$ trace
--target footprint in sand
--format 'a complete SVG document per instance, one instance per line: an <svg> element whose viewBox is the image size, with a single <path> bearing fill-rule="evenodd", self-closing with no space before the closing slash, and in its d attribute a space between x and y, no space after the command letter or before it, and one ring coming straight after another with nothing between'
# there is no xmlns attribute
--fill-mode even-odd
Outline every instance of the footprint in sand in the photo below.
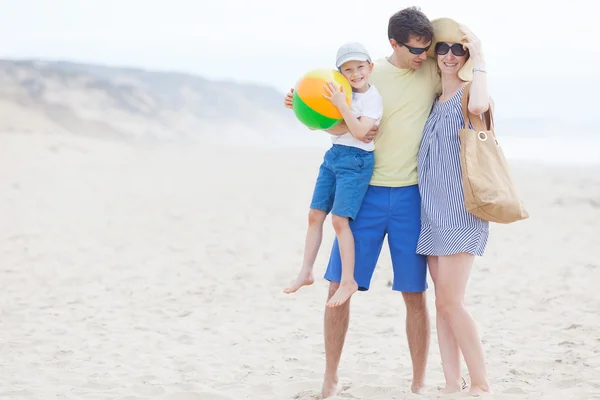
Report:
<svg viewBox="0 0 600 400"><path fill-rule="evenodd" d="M196 393L192 392L183 392L179 393L175 393L164 396L155 400L236 400L232 398L215 392L200 392Z"/></svg>

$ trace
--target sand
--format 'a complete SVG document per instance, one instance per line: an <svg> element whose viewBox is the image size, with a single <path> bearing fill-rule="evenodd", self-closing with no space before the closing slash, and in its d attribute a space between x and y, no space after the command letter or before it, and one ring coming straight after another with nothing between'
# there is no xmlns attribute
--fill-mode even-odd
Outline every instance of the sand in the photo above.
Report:
<svg viewBox="0 0 600 400"><path fill-rule="evenodd" d="M322 321L327 285L321 278L334 234L328 218L323 246L316 265L317 283L290 296L281 292L294 278L301 262L307 211L313 182L323 151L316 149L224 149L208 143L193 145L139 143L131 144L55 135L0 135L0 353L1 399L235 400L242 399L318 399L324 365ZM513 164L531 219L508 226L492 225L487 255L477 260L466 300L480 327L496 399L600 399L600 168ZM409 394L411 370L404 328L405 311L401 295L390 290L391 262L385 245L369 292L353 296L351 323L339 372L344 391L336 399L383 399L438 398L437 388L443 381L435 331L435 310L432 290L427 293L433 330L425 395Z"/></svg>

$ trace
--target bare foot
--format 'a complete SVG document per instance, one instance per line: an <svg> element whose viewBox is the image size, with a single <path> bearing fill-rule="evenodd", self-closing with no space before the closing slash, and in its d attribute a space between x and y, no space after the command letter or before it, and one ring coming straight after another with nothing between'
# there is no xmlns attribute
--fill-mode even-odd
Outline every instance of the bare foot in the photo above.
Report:
<svg viewBox="0 0 600 400"><path fill-rule="evenodd" d="M326 378L323 383L322 392L323 399L330 397L336 396L339 392L338 385L338 380L337 378L333 379L328 379Z"/></svg>
<svg viewBox="0 0 600 400"><path fill-rule="evenodd" d="M446 386L441 390L441 393L446 394L451 394L460 392L467 387L466 381L465 381L463 377L460 382L446 382Z"/></svg>
<svg viewBox="0 0 600 400"><path fill-rule="evenodd" d="M289 287L284 289L284 293L290 294L295 292L303 286L307 286L314 283L314 279L313 272L309 270L305 271L306 270L301 270L294 283Z"/></svg>
<svg viewBox="0 0 600 400"><path fill-rule="evenodd" d="M461 392L462 388L458 385L449 385L447 384L441 391L441 393L446 394L451 394Z"/></svg>
<svg viewBox="0 0 600 400"><path fill-rule="evenodd" d="M358 289L358 284L354 281L349 282L342 282L330 300L325 304L329 307L336 307L341 305L347 301Z"/></svg>
<svg viewBox="0 0 600 400"><path fill-rule="evenodd" d="M471 387L468 393L469 396L480 396L492 394L491 388L488 386L483 387L479 386L471 386Z"/></svg>
<svg viewBox="0 0 600 400"><path fill-rule="evenodd" d="M419 394L423 393L424 388L424 384L417 384L413 383L411 386L411 392L415 394Z"/></svg>

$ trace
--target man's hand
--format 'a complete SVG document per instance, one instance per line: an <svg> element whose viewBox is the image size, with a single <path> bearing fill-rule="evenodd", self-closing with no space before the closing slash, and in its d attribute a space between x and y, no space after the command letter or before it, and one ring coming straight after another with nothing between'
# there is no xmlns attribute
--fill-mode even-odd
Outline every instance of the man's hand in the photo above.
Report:
<svg viewBox="0 0 600 400"><path fill-rule="evenodd" d="M287 108L292 109L292 101L294 89L292 88L289 93L286 94L284 101L284 106Z"/></svg>
<svg viewBox="0 0 600 400"><path fill-rule="evenodd" d="M379 128L377 125L373 125L373 127L368 131L363 140L363 142L368 143L372 142L377 135L378 133Z"/></svg>

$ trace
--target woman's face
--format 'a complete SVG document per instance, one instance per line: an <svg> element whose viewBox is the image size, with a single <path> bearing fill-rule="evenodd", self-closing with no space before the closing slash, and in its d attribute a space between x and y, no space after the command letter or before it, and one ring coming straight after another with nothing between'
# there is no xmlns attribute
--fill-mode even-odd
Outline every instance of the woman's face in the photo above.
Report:
<svg viewBox="0 0 600 400"><path fill-rule="evenodd" d="M464 66L468 58L468 51L459 43L454 43L438 42L435 49L437 56L438 67L439 67L442 74L453 75L457 75L459 70Z"/></svg>

